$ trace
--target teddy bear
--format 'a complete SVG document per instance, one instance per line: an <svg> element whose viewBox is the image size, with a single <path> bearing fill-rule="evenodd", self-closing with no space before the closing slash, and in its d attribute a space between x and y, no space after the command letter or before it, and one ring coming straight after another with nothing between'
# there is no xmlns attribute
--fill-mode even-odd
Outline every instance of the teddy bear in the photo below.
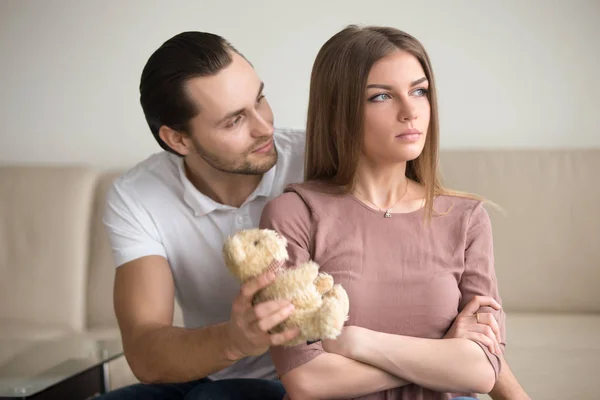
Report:
<svg viewBox="0 0 600 400"><path fill-rule="evenodd" d="M287 239L274 230L253 228L240 231L228 237L223 246L223 256L227 268L242 284L268 271L276 272L276 278L271 284L257 292L253 299L253 305L267 301L284 299L290 301L294 306L294 311L286 320L272 329L270 333L278 333L290 328L299 328L300 334L282 345L287 347L323 339L335 339L341 332L349 311L349 300L346 292L340 284L335 284L332 276L319 270L319 266L312 260L287 269L282 266L288 260Z"/></svg>

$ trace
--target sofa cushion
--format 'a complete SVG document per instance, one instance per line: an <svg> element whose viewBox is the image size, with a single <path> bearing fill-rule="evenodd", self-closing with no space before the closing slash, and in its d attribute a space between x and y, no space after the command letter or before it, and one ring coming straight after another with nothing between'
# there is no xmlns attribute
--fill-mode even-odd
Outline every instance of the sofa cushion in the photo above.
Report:
<svg viewBox="0 0 600 400"><path fill-rule="evenodd" d="M563 150L485 150L445 151L441 153L441 169L445 184L450 188L479 194L501 206L503 213L489 208L493 226L497 277L505 309L510 311L531 312L600 312L600 292L597 287L600 280L600 237L598 230L600 226L600 187L597 183L597 172L600 168L600 149L582 150L567 149Z"/></svg>
<svg viewBox="0 0 600 400"><path fill-rule="evenodd" d="M600 391L600 381L597 369L600 356L600 315L587 314L571 315L551 314L507 313L507 336L506 359L512 371L532 399L540 400L549 399L596 399Z"/></svg>
<svg viewBox="0 0 600 400"><path fill-rule="evenodd" d="M59 326L65 329L81 330L84 325L85 301L85 282L87 271L91 209L91 200L95 188L96 174L93 170L82 167L0 166L0 277L0 325L4 325L4 320L10 320Z"/></svg>
<svg viewBox="0 0 600 400"><path fill-rule="evenodd" d="M40 340L53 339L73 332L73 330L64 328L63 324L42 323L14 320L10 320L4 319L0 325L0 340L23 340L27 341L32 340Z"/></svg>

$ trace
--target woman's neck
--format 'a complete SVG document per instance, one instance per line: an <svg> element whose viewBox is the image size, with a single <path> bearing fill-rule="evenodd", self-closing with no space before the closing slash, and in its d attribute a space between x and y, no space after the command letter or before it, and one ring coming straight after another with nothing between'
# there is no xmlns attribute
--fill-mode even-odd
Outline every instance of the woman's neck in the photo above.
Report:
<svg viewBox="0 0 600 400"><path fill-rule="evenodd" d="M425 191L423 186L417 183L412 181L406 177L406 162L387 165L371 163L361 160L357 168L355 176L354 187L352 194L360 200L373 207L383 210L390 210L390 212L412 212L422 207L424 199Z"/></svg>
<svg viewBox="0 0 600 400"><path fill-rule="evenodd" d="M357 168L355 178L354 192L363 200L373 203L383 209L388 209L398 203L407 193L409 182L405 174L406 170L406 162L384 166L380 164L373 164L366 161L361 161Z"/></svg>

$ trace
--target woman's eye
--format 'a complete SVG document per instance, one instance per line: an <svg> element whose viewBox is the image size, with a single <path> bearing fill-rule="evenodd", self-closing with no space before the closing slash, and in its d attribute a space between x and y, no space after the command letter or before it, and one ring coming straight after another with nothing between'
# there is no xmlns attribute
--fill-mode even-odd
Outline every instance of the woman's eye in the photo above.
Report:
<svg viewBox="0 0 600 400"><path fill-rule="evenodd" d="M420 97L425 96L427 95L428 91L427 89L421 88L422 89L418 89L413 92L416 95Z"/></svg>
<svg viewBox="0 0 600 400"><path fill-rule="evenodd" d="M380 93L382 94L378 94L370 98L369 100L375 102L381 102L391 98L388 94L384 93Z"/></svg>

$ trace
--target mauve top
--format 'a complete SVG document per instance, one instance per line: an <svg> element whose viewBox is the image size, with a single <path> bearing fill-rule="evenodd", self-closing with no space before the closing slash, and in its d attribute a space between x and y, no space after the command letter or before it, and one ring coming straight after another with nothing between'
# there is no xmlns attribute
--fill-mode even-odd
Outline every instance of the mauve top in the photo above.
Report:
<svg viewBox="0 0 600 400"><path fill-rule="evenodd" d="M349 320L345 323L385 333L425 338L441 339L451 326L460 310L476 295L490 296L500 301L494 267L491 222L481 201L451 196L436 196L434 203L434 211L430 226L424 219L424 209L408 213L394 213L391 218L384 218L383 213L367 206L353 196L325 183L307 182L288 186L282 195L271 201L263 211L260 227L274 229L287 238L289 259L285 267L291 267L312 259L346 289L350 302ZM321 342L290 347L272 347L271 354L279 376L310 361L324 352ZM371 394L359 398L373 400L409 399L414 400L447 399L461 395L477 397L474 393L439 393L414 384ZM486 308L479 311L493 313L499 325L501 333L501 349L505 344L505 316L503 312ZM500 369L500 359L479 342L498 376Z"/></svg>

